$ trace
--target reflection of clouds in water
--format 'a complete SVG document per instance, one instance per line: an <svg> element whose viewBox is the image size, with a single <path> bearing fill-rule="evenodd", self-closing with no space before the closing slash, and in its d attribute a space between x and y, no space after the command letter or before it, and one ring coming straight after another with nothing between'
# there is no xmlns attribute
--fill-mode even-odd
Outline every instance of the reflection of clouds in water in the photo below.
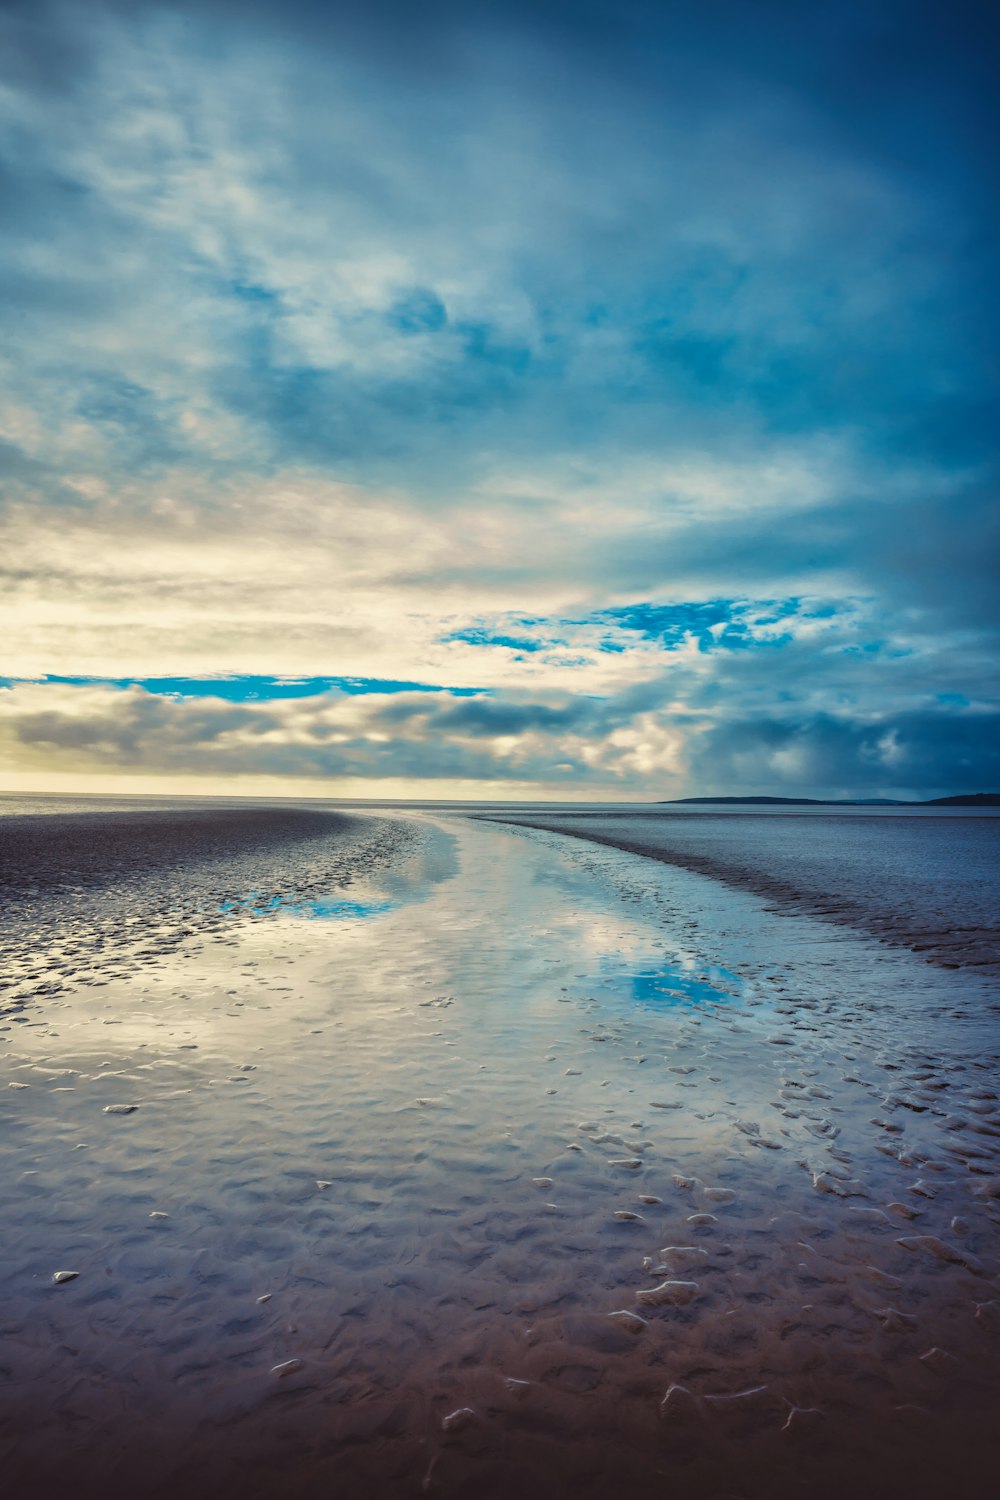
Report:
<svg viewBox="0 0 1000 1500"><path fill-rule="evenodd" d="M649 1010L704 1004L738 1004L747 998L747 981L735 972L707 963L699 953L674 947L665 952L660 918L643 919L643 901L631 901L631 923L625 928L621 920L622 875L627 870L632 883L636 878L636 861L615 851L590 846L581 862L578 852L561 843L547 846L554 858L539 865L528 889L518 895L524 902L521 918L526 932L534 929L539 900L552 900L553 894L561 894L559 931L578 956L570 991L576 998L624 1001ZM651 894L664 872L645 869L645 895ZM575 853L578 858L564 861L568 852Z"/></svg>
<svg viewBox="0 0 1000 1500"><path fill-rule="evenodd" d="M717 965L709 965L694 953L675 950L668 955L658 948L654 929L629 931L600 910L586 909L564 913L572 923L581 964L571 991L578 995L604 995L618 1000L627 999L645 1008L657 1009L690 1004L740 1003L745 997L747 983L739 974Z"/></svg>
<svg viewBox="0 0 1000 1500"><path fill-rule="evenodd" d="M652 928L647 933L623 927L620 922L616 923L597 907L592 896L585 906L580 899L584 895L582 891L570 891L576 905L563 910L565 929L572 932L573 942L582 962L593 968L610 961L652 964L658 961L659 955L654 956Z"/></svg>
<svg viewBox="0 0 1000 1500"><path fill-rule="evenodd" d="M438 828L426 824L421 827L418 845L401 858L395 868L380 872L378 880L352 881L349 886L319 896L291 893L268 895L253 890L241 898L225 900L220 909L226 913L249 909L261 914L267 913L311 919L361 920L382 916L402 906L427 900L437 885L453 877L458 871L453 836Z"/></svg>

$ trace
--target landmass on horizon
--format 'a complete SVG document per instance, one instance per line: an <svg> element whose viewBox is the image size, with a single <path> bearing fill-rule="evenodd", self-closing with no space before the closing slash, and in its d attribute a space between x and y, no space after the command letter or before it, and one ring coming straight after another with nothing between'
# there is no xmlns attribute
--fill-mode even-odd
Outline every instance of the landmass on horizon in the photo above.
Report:
<svg viewBox="0 0 1000 1500"><path fill-rule="evenodd" d="M849 806L932 807L989 807L1000 806L1000 792L980 792L920 800L880 798L856 799L825 799L760 795L736 796L700 796L660 800L657 805L704 804L713 805Z"/></svg>

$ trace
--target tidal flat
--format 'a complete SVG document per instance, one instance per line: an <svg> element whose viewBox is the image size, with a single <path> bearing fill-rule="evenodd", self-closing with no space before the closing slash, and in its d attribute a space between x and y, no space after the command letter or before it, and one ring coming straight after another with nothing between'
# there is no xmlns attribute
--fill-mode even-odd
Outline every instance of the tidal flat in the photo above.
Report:
<svg viewBox="0 0 1000 1500"><path fill-rule="evenodd" d="M741 838L733 822L711 858L752 869L763 840L772 882L806 863L799 898L576 834L536 810L432 808L34 807L9 803L0 819L3 1317L0 1398L3 1474L12 1493L212 1497L674 1497L992 1496L1000 1447L1000 1010L989 877L997 878L1000 822L882 819L845 839L803 816ZM969 944L960 937L969 846L979 850ZM867 924L851 906L867 886L873 891Z"/></svg>

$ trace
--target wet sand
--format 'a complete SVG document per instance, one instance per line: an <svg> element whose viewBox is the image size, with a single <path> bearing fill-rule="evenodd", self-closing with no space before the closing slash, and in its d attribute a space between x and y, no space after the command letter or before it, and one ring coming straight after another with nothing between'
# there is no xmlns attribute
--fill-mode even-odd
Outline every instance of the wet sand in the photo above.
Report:
<svg viewBox="0 0 1000 1500"><path fill-rule="evenodd" d="M714 810L645 804L628 807L499 807L475 815L552 831L616 847L695 872L762 896L777 914L799 912L857 928L895 946L905 947L944 967L985 969L1000 980L1000 814L937 808L794 809Z"/></svg>
<svg viewBox="0 0 1000 1500"><path fill-rule="evenodd" d="M163 951L125 925L109 950L56 951L56 992L47 991L44 944L4 1000L2 1217L6 1290L0 1400L4 1473L14 1492L168 1496L683 1496L992 1496L999 1449L994 1416L1000 1381L1000 1125L995 997L987 975L948 970L803 914L776 918L754 894L612 848L442 815L370 820L372 860L348 866L345 839L328 841L332 874L319 875L319 849L281 849L282 889L244 889L231 859L199 877L198 900ZM7 950L25 960L16 923Z"/></svg>
<svg viewBox="0 0 1000 1500"><path fill-rule="evenodd" d="M99 812L16 812L20 798L0 803L0 1003L15 1004L62 992L69 984L102 983L137 973L148 960L158 960L192 937L231 930L234 916L259 917L290 902L320 901L332 890L345 891L357 874L375 875L403 856L414 835L407 823L375 817L362 818L320 808L214 804L129 808L111 802Z"/></svg>

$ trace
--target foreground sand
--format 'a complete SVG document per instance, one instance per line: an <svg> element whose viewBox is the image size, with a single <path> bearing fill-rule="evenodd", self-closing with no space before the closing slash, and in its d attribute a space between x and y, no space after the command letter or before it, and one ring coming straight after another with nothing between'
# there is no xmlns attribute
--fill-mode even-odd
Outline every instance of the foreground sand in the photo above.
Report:
<svg viewBox="0 0 1000 1500"><path fill-rule="evenodd" d="M421 819L404 859L367 886L358 878L325 902L251 921L207 911L172 951L89 965L4 1017L2 1215L6 1273L2 1395L5 1476L18 1493L358 1496L602 1496L993 1495L1000 1363L1000 1107L990 993L970 976L933 972L915 958L806 919L770 916L755 897L606 848L452 819Z"/></svg>

